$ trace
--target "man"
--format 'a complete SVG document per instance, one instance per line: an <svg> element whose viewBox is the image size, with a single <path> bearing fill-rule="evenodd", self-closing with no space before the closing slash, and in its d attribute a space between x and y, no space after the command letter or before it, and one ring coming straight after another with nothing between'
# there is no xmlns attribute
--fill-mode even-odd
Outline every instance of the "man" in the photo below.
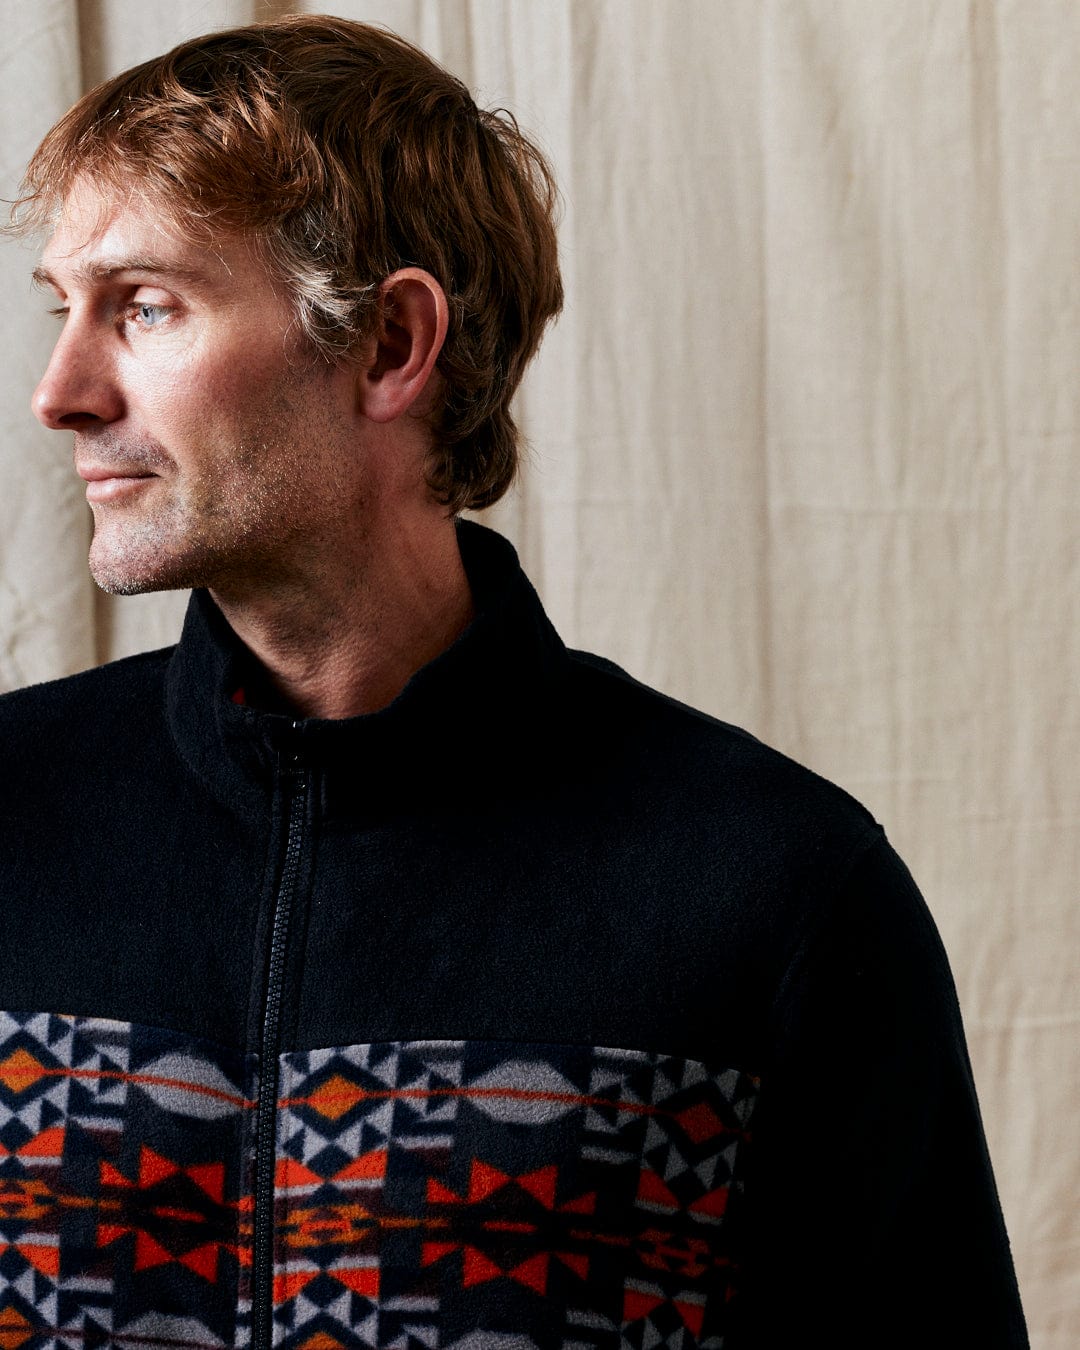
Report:
<svg viewBox="0 0 1080 1350"><path fill-rule="evenodd" d="M210 35L89 93L48 135L29 167L21 227L48 231L38 279L56 295L63 328L33 406L47 426L69 431L94 517L91 572L111 592L196 587L179 646L4 698L0 726L7 781L0 849L6 941L0 956L0 1261L0 1337L5 1345L503 1347L1024 1346L1026 1338L948 968L928 913L877 823L850 797L745 735L645 689L605 660L564 649L505 541L457 515L496 500L513 477L517 438L507 404L560 299L549 171L531 144L408 43L345 20L300 18Z"/></svg>

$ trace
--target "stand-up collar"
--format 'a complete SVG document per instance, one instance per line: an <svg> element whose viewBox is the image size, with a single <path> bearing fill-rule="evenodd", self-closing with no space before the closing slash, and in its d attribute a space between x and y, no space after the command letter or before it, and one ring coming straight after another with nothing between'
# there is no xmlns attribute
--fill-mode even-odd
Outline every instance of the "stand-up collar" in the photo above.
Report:
<svg viewBox="0 0 1080 1350"><path fill-rule="evenodd" d="M450 647L416 673L393 702L378 712L341 720L301 719L236 703L235 692L258 683L258 664L205 591L193 591L179 644L171 657L166 679L167 714L172 735L184 760L222 800L266 794L283 756L297 755L345 792L377 780L387 792L445 775L448 764L459 774L461 756L470 754L490 764L492 749L500 758L513 752L516 738L533 739L535 728L548 719L567 663L565 648L548 619L509 542L495 532L471 522L457 522L458 543L474 602L475 618Z"/></svg>

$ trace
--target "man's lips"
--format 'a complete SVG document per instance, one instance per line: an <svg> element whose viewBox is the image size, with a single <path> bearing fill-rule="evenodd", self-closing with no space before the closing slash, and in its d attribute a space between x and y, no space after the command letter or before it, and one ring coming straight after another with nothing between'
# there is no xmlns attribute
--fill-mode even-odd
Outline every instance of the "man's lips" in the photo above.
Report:
<svg viewBox="0 0 1080 1350"><path fill-rule="evenodd" d="M89 503L110 502L136 491L158 475L132 466L116 465L79 465L76 472L87 482L86 497Z"/></svg>

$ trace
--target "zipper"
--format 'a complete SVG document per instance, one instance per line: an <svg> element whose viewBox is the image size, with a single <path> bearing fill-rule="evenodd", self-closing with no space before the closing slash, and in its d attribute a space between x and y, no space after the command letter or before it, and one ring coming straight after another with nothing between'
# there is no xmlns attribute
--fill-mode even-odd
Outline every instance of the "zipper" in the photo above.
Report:
<svg viewBox="0 0 1080 1350"><path fill-rule="evenodd" d="M273 1334L274 1203L276 1148L276 1107L278 1090L283 982L290 917L299 874L308 778L299 753L286 752L282 757L282 779L288 794L288 822L284 858L273 911L265 1002L260 1051L258 1103L256 1117L255 1200L253 1241L252 1350L271 1350Z"/></svg>

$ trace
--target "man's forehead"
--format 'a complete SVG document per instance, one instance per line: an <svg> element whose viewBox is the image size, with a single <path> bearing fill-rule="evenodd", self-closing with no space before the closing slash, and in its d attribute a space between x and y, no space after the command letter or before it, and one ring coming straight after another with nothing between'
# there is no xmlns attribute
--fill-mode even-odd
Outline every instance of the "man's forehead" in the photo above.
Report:
<svg viewBox="0 0 1080 1350"><path fill-rule="evenodd" d="M85 284L94 284L126 272L150 273L206 285L233 279L237 268L249 274L255 264L249 241L237 236L225 236L201 244L186 238L172 215L147 200L141 200L135 187L125 193L77 181L58 209L53 230L44 247L40 267L34 270L35 279L54 285L62 278Z"/></svg>

